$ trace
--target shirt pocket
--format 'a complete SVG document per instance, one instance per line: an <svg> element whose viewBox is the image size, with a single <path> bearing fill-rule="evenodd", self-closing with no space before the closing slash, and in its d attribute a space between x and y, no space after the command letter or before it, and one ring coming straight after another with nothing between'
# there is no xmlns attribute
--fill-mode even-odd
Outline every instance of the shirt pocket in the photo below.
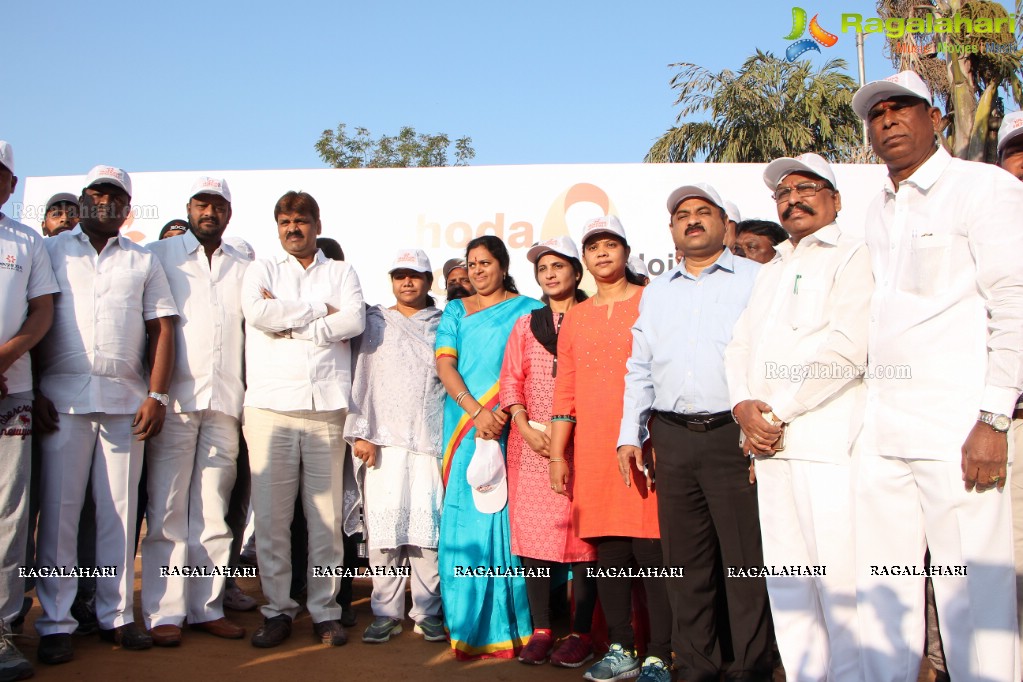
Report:
<svg viewBox="0 0 1023 682"><path fill-rule="evenodd" d="M937 295L947 289L951 273L951 261L954 236L950 234L941 234L926 233L913 237L907 260L899 281L899 289L912 294L923 296Z"/></svg>
<svg viewBox="0 0 1023 682"><path fill-rule="evenodd" d="M146 273L141 271L128 269L118 269L105 276L105 288L101 293L101 302L106 306L122 310L137 311L141 316Z"/></svg>
<svg viewBox="0 0 1023 682"><path fill-rule="evenodd" d="M817 327L822 320L826 291L820 282L809 281L805 278L801 278L789 300L788 321L793 329L803 329Z"/></svg>

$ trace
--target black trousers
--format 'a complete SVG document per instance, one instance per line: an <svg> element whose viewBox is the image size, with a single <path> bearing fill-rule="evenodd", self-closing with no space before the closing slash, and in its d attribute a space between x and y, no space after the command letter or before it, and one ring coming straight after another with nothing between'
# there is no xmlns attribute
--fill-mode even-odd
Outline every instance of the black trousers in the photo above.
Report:
<svg viewBox="0 0 1023 682"><path fill-rule="evenodd" d="M597 592L606 621L610 641L631 650L635 646L632 622L632 579L619 577L596 577ZM592 540L597 547L598 567L604 569L613 568L618 569L632 567L651 568L664 566L660 540L655 539L620 537L601 537ZM647 655L657 657L670 665L672 623L666 585L671 579L660 577L644 577L642 580L646 594L650 633Z"/></svg>
<svg viewBox="0 0 1023 682"><path fill-rule="evenodd" d="M689 682L719 681L722 671L729 680L770 680L772 667L771 645L773 633L764 578L726 578L725 566L762 566L763 558L756 487L749 483L748 460L739 452L739 426L729 424L708 432L695 432L655 415L650 431L656 455L656 483L660 529L665 566L684 566L684 578L666 581L673 615L672 643L681 677Z"/></svg>

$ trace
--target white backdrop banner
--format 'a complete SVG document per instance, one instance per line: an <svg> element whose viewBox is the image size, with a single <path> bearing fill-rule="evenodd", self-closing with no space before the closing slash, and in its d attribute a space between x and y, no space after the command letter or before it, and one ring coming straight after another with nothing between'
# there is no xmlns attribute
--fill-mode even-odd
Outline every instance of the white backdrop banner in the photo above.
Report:
<svg viewBox="0 0 1023 682"><path fill-rule="evenodd" d="M764 164L629 164L496 166L407 169L351 169L164 172L131 173L133 213L123 232L142 244L156 239L161 227L172 218L185 218L190 184L201 174L225 178L231 188L233 216L225 235L241 237L252 245L259 259L280 250L273 214L274 203L288 190L303 190L313 195L321 207L322 236L336 238L359 275L368 303L393 303L387 270L399 248L422 248L429 254L435 273L435 291L442 291L440 268L446 259L463 254L465 245L472 237L494 233L507 243L512 259L511 271L523 294L540 295L524 251L537 240L567 234L577 241L585 221L608 213L620 216L634 254L645 260L652 277L674 267L674 248L668 228L667 197L675 187L696 182L707 182L739 207L743 217L778 220L775 205L762 179ZM880 165L834 165L842 202L839 220L845 229L861 233L867 205L881 190L886 168ZM27 177L23 205L12 216L38 229L46 200L58 191L79 194L86 176Z"/></svg>

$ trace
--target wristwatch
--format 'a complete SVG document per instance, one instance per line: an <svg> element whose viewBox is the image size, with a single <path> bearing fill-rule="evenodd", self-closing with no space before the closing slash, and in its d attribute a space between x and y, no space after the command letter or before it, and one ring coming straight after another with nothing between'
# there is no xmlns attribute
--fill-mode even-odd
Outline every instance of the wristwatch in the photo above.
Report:
<svg viewBox="0 0 1023 682"><path fill-rule="evenodd" d="M978 421L987 425L996 431L1003 433L1008 432L1011 422L1011 417L1004 415L981 410L979 414Z"/></svg>
<svg viewBox="0 0 1023 682"><path fill-rule="evenodd" d="M170 399L168 394L155 392L148 392L148 397L155 400L165 407L169 405Z"/></svg>

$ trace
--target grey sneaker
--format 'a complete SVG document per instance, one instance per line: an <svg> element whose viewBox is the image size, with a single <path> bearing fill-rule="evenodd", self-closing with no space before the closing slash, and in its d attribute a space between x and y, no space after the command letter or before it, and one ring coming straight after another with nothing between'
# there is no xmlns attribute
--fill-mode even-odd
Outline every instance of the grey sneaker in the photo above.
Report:
<svg viewBox="0 0 1023 682"><path fill-rule="evenodd" d="M627 650L619 644L615 643L610 648L603 658L587 670L583 677L594 682L609 682L637 677L640 673L640 663L632 650Z"/></svg>
<svg viewBox="0 0 1023 682"><path fill-rule="evenodd" d="M637 682L671 682L671 671L664 661L658 657L652 656L647 656L643 662Z"/></svg>
<svg viewBox="0 0 1023 682"><path fill-rule="evenodd" d="M378 617L373 622L364 632L362 641L368 643L382 643L386 642L393 636L400 634L402 630L401 621L394 619L382 617Z"/></svg>
<svg viewBox="0 0 1023 682"><path fill-rule="evenodd" d="M33 666L17 648L14 644L12 633L4 621L0 618L0 681L7 682L31 678L34 673Z"/></svg>
<svg viewBox="0 0 1023 682"><path fill-rule="evenodd" d="M434 616L430 616L425 618L414 626L414 633L422 635L425 641L432 642L443 642L448 640L447 635L441 618Z"/></svg>

